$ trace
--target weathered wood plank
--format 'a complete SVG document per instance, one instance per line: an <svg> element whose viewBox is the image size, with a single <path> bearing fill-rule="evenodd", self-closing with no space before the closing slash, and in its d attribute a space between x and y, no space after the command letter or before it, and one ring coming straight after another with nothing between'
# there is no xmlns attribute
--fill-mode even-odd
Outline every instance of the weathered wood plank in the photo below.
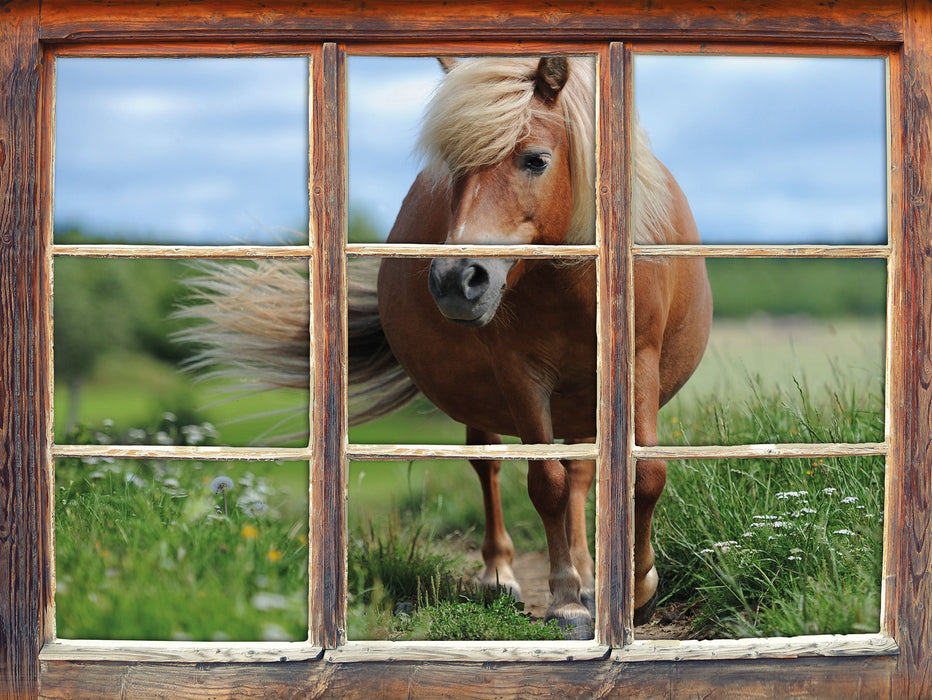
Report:
<svg viewBox="0 0 932 700"><path fill-rule="evenodd" d="M433 445L349 444L346 448L346 457L351 460L379 461L385 460L450 459L471 459L482 458L522 460L531 458L546 459L593 459L597 457L597 448L591 444L565 445L505 444L483 445ZM312 459L313 448L132 445L53 445L52 457L98 457L140 459L172 459L212 461L295 461Z"/></svg>
<svg viewBox="0 0 932 700"><path fill-rule="evenodd" d="M501 698L505 697L542 698L595 697L722 698L726 697L788 699L817 698L890 698L889 682L896 665L896 656L873 656L761 660L749 659L705 662L652 662L620 663L610 660L545 663L537 662L418 662L336 663L300 662L285 664L185 664L42 662L41 698L85 698L168 697L178 700L287 697L338 697L347 699L396 698Z"/></svg>
<svg viewBox="0 0 932 700"><path fill-rule="evenodd" d="M633 507L633 462L628 455L634 443L632 413L633 315L632 264L629 242L629 205L633 183L631 170L625 166L632 151L630 134L632 85L630 73L630 56L620 43L612 43L599 60L598 90L599 163L597 176L598 226L601 251L598 269L598 360L599 392L598 436L599 458L596 481L596 635L600 642L616 648L631 641L633 632Z"/></svg>
<svg viewBox="0 0 932 700"><path fill-rule="evenodd" d="M48 154L38 147L42 112L42 55L38 40L39 22L38 3L14 0L0 7L0 486L0 697L30 697L38 688L38 648L50 634L51 585L49 476L46 468L47 418L50 403L46 394L49 341L47 325L47 280L41 199L46 181L42 171L42 158Z"/></svg>
<svg viewBox="0 0 932 700"><path fill-rule="evenodd" d="M758 258L886 258L890 255L890 247L878 245L850 246L838 245L770 245L766 246L750 245L701 245L633 245L633 254L637 257L674 257L697 256L711 258L733 257Z"/></svg>
<svg viewBox="0 0 932 700"><path fill-rule="evenodd" d="M915 698L932 696L932 514L932 314L932 200L932 5L927 0L906 0L906 34L901 56L892 64L892 226L897 252L890 264L891 286L890 397L889 401L891 453L888 461L883 618L883 631L895 637L901 649L893 693L894 697Z"/></svg>
<svg viewBox="0 0 932 700"><path fill-rule="evenodd" d="M300 642L283 643L273 642L228 642L224 643L172 642L166 643L132 640L60 640L44 645L40 655L40 661L57 662L63 661L153 663L277 663L318 660L323 654L322 648Z"/></svg>
<svg viewBox="0 0 932 700"><path fill-rule="evenodd" d="M731 459L754 458L818 458L880 455L887 454L889 446L885 443L780 443L776 444L751 444L727 446L637 446L632 448L632 453L636 459Z"/></svg>
<svg viewBox="0 0 932 700"><path fill-rule="evenodd" d="M311 262L311 339L312 397L310 485L310 543L309 610L311 643L331 648L345 640L346 590L345 555L346 548L345 507L346 464L345 453L347 417L346 396L345 244L346 240L345 87L344 55L336 44L328 43L311 60L311 156L312 246L315 254Z"/></svg>
<svg viewBox="0 0 932 700"><path fill-rule="evenodd" d="M784 659L811 656L825 657L844 656L860 657L878 655L894 655L899 653L898 646L893 638L879 634L856 634L852 635L810 635L782 638L691 640L656 640L636 641L629 645L612 651L612 659L621 662L720 660L729 659L760 659L765 658Z"/></svg>
<svg viewBox="0 0 932 700"><path fill-rule="evenodd" d="M103 258L223 259L307 259L313 252L306 246L247 246L119 245L91 244L87 245L55 245L52 252L58 257ZM353 257L510 257L533 258L594 258L598 253L597 246L523 245L508 246L502 245L458 245L370 244L351 244L346 246L347 255Z"/></svg>
<svg viewBox="0 0 932 700"><path fill-rule="evenodd" d="M267 3L232 0L191 3L184 0L163 0L149 4L94 0L76 3L65 0L43 0L42 38L49 41L110 40L154 41L160 39L222 38L304 40L314 37L345 41L388 40L405 37L423 40L472 40L534 37L538 41L545 37L569 41L628 39L688 39L692 41L738 40L750 38L765 41L860 43L896 43L902 37L901 4L893 0L846 0L830 3L808 0L794 2L733 0L699 3L683 0L595 3L584 0L513 0L507 3L449 3L439 0L412 3L401 0L379 2L326 0L312 4L296 0Z"/></svg>

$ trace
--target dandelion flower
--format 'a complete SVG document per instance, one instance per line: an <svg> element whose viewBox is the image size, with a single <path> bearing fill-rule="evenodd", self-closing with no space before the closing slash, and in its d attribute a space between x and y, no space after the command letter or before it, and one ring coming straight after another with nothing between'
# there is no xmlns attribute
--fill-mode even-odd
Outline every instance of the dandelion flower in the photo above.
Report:
<svg viewBox="0 0 932 700"><path fill-rule="evenodd" d="M234 482L230 477L224 476L218 476L211 481L210 486L211 491L215 494L222 494L223 498L223 515L226 516L228 512L226 492L234 487Z"/></svg>
<svg viewBox="0 0 932 700"><path fill-rule="evenodd" d="M243 525L242 529L240 534L243 539L250 540L255 540L258 536L258 532L257 528L253 525L248 523Z"/></svg>
<svg viewBox="0 0 932 700"><path fill-rule="evenodd" d="M274 563L280 561L282 557L282 553L276 549L272 549L267 552L266 557L268 560Z"/></svg>
<svg viewBox="0 0 932 700"><path fill-rule="evenodd" d="M230 477L224 476L218 476L210 482L210 488L213 493L218 495L234 487L234 482Z"/></svg>

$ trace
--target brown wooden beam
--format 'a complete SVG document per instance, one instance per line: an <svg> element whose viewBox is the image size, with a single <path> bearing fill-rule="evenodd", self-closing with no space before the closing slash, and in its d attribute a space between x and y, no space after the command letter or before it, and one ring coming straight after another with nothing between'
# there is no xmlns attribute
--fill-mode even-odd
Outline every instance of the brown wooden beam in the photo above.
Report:
<svg viewBox="0 0 932 700"><path fill-rule="evenodd" d="M43 662L41 698L91 697L102 700L130 697L168 697L178 700L289 697L338 697L347 700L381 698L490 698L641 697L688 698L872 698L889 697L890 678L896 665L895 657L861 657L692 662L620 663L609 661L542 663L483 663L391 662L347 664L317 661L282 664L172 664Z"/></svg>
<svg viewBox="0 0 932 700"><path fill-rule="evenodd" d="M890 419L890 452L888 461L884 591L885 631L895 636L901 650L892 697L913 698L932 697L932 528L928 525L932 508L932 286L932 122L932 5L926 0L909 0L906 4L906 32L902 53L892 62L891 112L897 119L890 124L892 147L892 235L898 238L891 264Z"/></svg>
<svg viewBox="0 0 932 700"><path fill-rule="evenodd" d="M16 0L0 5L0 238L0 446L0 658L0 697L30 697L37 689L39 648L47 637L51 594L49 548L50 502L46 461L48 401L46 364L48 355L46 269L40 193L44 188L39 145L42 57L38 37L39 24L38 3Z"/></svg>
<svg viewBox="0 0 932 700"><path fill-rule="evenodd" d="M292 0L271 3L237 0L140 2L43 0L41 37L48 41L199 39L221 38L251 40L258 38L301 41L312 37L329 40L391 40L405 37L430 41L523 38L571 41L630 39L733 41L751 36L758 41L861 43L898 43L902 36L902 3L895 0L844 0L828 3L815 0L780 1L722 0L700 3L684 0L611 2L523 0L452 3L443 0L407 1L326 0L314 3Z"/></svg>

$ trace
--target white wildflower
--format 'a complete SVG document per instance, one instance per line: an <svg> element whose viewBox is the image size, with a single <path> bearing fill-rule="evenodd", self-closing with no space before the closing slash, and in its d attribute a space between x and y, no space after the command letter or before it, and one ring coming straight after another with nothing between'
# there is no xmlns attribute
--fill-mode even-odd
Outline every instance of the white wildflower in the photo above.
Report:
<svg viewBox="0 0 932 700"><path fill-rule="evenodd" d="M852 496L848 496L843 498L842 497L841 503L846 504L851 504L856 503L859 499L856 497Z"/></svg>
<svg viewBox="0 0 932 700"><path fill-rule="evenodd" d="M140 488L146 487L146 482L142 478L135 474L129 473L125 477L126 483L130 483Z"/></svg>
<svg viewBox="0 0 932 700"><path fill-rule="evenodd" d="M837 493L837 489L833 487L828 487L824 489L823 489L822 493L826 495L832 495L836 493Z"/></svg>
<svg viewBox="0 0 932 700"><path fill-rule="evenodd" d="M252 606L256 609L262 611L266 611L276 609L286 609L288 606L288 602L285 596L279 594L266 592L259 592L254 595L251 601Z"/></svg>
<svg viewBox="0 0 932 700"><path fill-rule="evenodd" d="M833 531L833 534L841 535L854 536L856 533L848 529L841 529Z"/></svg>
<svg viewBox="0 0 932 700"><path fill-rule="evenodd" d="M169 445L173 444L172 438L164 431L158 431L155 436L156 442L161 445Z"/></svg>
<svg viewBox="0 0 932 700"><path fill-rule="evenodd" d="M204 441L205 434L199 425L184 425L181 429L186 438L187 443L190 445L197 445Z"/></svg>
<svg viewBox="0 0 932 700"><path fill-rule="evenodd" d="M808 495L808 492L803 490L804 491L796 491L778 492L776 496L778 500L785 500L789 498L799 498Z"/></svg>
<svg viewBox="0 0 932 700"><path fill-rule="evenodd" d="M713 546L720 549L721 551L726 552L733 546L737 546L739 542L735 541L724 541L720 542L716 542Z"/></svg>
<svg viewBox="0 0 932 700"><path fill-rule="evenodd" d="M753 518L755 520L779 520L778 516L774 515L754 515Z"/></svg>

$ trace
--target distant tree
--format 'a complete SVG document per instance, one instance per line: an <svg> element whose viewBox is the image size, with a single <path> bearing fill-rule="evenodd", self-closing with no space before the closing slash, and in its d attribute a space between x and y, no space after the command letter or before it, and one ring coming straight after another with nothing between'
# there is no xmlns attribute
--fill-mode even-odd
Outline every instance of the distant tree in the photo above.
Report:
<svg viewBox="0 0 932 700"><path fill-rule="evenodd" d="M363 210L355 209L349 213L348 230L348 241L351 243L376 243L384 240L384 236L380 235L377 226L370 216Z"/></svg>
<svg viewBox="0 0 932 700"><path fill-rule="evenodd" d="M56 380L65 382L69 388L70 394L67 429L71 430L76 422L83 384L95 368L101 356L117 348L126 348L132 344L132 312L127 300L127 286L123 276L111 269L106 260L58 258L54 268L54 367Z"/></svg>

